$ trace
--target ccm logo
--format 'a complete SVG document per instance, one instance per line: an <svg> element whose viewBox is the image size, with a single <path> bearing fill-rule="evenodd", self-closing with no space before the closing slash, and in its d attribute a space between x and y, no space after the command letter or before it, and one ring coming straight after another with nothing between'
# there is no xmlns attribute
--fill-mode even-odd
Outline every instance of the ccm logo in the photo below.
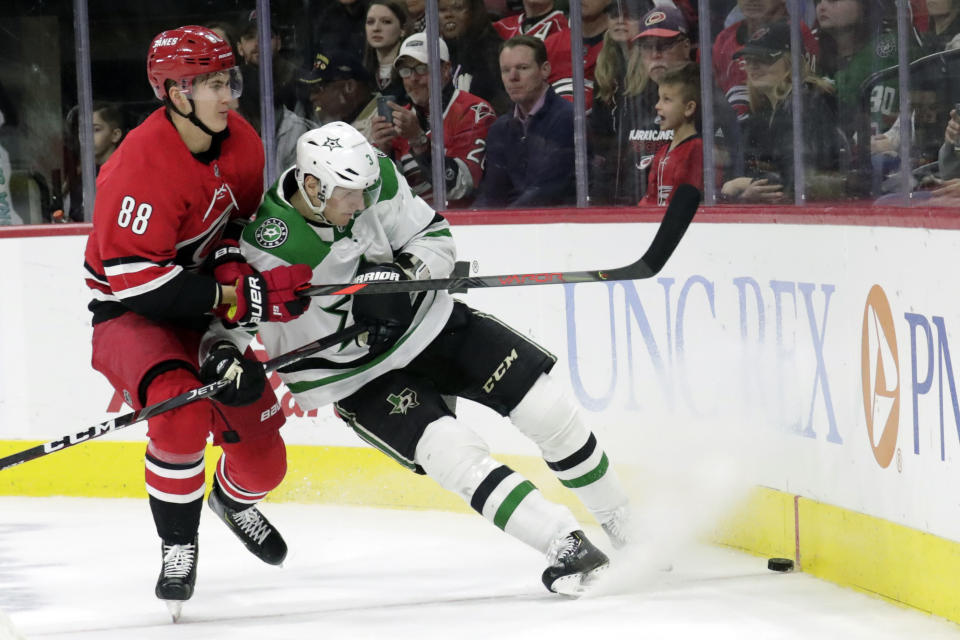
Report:
<svg viewBox="0 0 960 640"><path fill-rule="evenodd" d="M115 423L111 421L94 426L84 431L67 436L60 440L51 442L44 444L44 452L49 453L99 436L112 430Z"/></svg>
<svg viewBox="0 0 960 640"><path fill-rule="evenodd" d="M483 385L483 389L486 393L490 393L493 389L496 383L501 380L514 361L518 360L518 354L514 348L509 355L502 361L493 374Z"/></svg>
<svg viewBox="0 0 960 640"><path fill-rule="evenodd" d="M512 275L498 278L502 284L521 284L527 282L547 283L555 281L564 281L562 273L541 273L535 274Z"/></svg>
<svg viewBox="0 0 960 640"><path fill-rule="evenodd" d="M388 271L376 271L357 275L355 282L356 284L382 281L399 281L399 273Z"/></svg>

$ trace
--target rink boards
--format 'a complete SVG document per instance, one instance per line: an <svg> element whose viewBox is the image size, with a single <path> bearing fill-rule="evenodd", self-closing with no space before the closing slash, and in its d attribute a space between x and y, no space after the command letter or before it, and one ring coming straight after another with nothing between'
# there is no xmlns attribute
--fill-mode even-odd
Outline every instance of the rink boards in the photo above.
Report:
<svg viewBox="0 0 960 640"><path fill-rule="evenodd" d="M955 578L960 568L960 510L954 492L960 478L960 417L955 346L960 345L960 303L952 292L946 268L960 249L960 232L949 229L875 227L862 225L726 224L708 218L695 224L661 275L645 281L531 287L473 291L462 299L529 334L559 357L554 373L570 389L616 467L626 479L639 509L664 522L681 517L715 540L761 554L795 557L806 572L960 621ZM104 380L90 368L88 295L82 281L83 235L51 237L0 238L0 300L6 313L0 314L0 456L73 432L125 410ZM367 447L326 410L303 416L282 387L277 390L288 416L289 473L271 499L468 510L460 501ZM460 225L453 227L461 256L477 275L610 268L634 261L657 228L648 223ZM139 426L0 473L0 493L22 495L143 496L143 428ZM539 461L534 448L494 413L462 403L458 413L489 441L497 456L528 475L548 496L570 504L581 519L589 518Z"/></svg>

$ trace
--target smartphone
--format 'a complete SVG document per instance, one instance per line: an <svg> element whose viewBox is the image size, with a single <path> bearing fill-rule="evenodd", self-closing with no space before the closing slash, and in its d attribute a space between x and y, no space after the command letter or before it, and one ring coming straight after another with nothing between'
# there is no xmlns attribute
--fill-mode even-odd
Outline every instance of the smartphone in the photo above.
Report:
<svg viewBox="0 0 960 640"><path fill-rule="evenodd" d="M394 95L386 94L388 95L379 95L377 98L377 114L392 122L393 115L392 114L392 110L387 103L390 102L396 103L397 97Z"/></svg>

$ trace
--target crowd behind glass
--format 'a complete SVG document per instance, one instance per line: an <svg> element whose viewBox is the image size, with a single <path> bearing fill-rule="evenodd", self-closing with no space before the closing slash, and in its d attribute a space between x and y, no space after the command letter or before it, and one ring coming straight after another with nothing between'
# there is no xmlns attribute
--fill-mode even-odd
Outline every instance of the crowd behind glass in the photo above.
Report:
<svg viewBox="0 0 960 640"><path fill-rule="evenodd" d="M135 8L103 0L84 2L17 0L0 9L4 38L0 39L0 224L84 221L91 209L83 204L82 155L90 154L97 172L129 130L159 106L145 78L146 45L157 32L187 23L209 26L234 46L245 88L235 107L269 143L271 161L279 172L293 163L296 137L313 127L336 120L350 122L393 160L424 199L434 201L433 176L445 176L441 209L575 206L579 204L626 207L663 205L663 173L676 129L661 102L664 87L685 68L698 84L689 135L699 143L683 157L713 204L759 205L854 202L859 206L958 206L960 198L960 0L711 0L599 0L492 0L438 0L435 14L424 0L273 0L270 4L269 55L262 55L254 2L169 0ZM528 51L548 90L532 108L517 97L537 83L523 85L525 58L515 53ZM430 85L441 87L444 159L435 160L430 117ZM88 73L78 72L74 9L79 5L86 8L90 63ZM440 65L429 65L425 35L429 15L438 15ZM541 165L507 199L503 171L517 175L516 161ZM580 114L561 104L545 132L528 115L552 108L554 98L584 109ZM262 100L260 63L271 58L272 101ZM526 34L544 43L542 49L503 48L504 41ZM89 96L93 137L81 135L83 95ZM573 35L581 36L582 68L572 66ZM263 124L273 122L272 135L263 136Z"/></svg>

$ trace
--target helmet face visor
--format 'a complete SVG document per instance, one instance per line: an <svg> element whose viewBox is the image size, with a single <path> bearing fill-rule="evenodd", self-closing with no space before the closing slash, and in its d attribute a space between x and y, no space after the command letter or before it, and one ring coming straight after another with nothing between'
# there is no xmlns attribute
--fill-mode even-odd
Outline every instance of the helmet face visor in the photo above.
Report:
<svg viewBox="0 0 960 640"><path fill-rule="evenodd" d="M364 209L365 209L370 207L378 202L382 185L382 181L380 177L377 177L376 181L370 186L363 190Z"/></svg>
<svg viewBox="0 0 960 640"><path fill-rule="evenodd" d="M243 88L243 81L240 69L235 66L223 70L186 77L180 79L178 86L183 93L195 100L218 100L228 96L232 99L236 99L241 96Z"/></svg>

